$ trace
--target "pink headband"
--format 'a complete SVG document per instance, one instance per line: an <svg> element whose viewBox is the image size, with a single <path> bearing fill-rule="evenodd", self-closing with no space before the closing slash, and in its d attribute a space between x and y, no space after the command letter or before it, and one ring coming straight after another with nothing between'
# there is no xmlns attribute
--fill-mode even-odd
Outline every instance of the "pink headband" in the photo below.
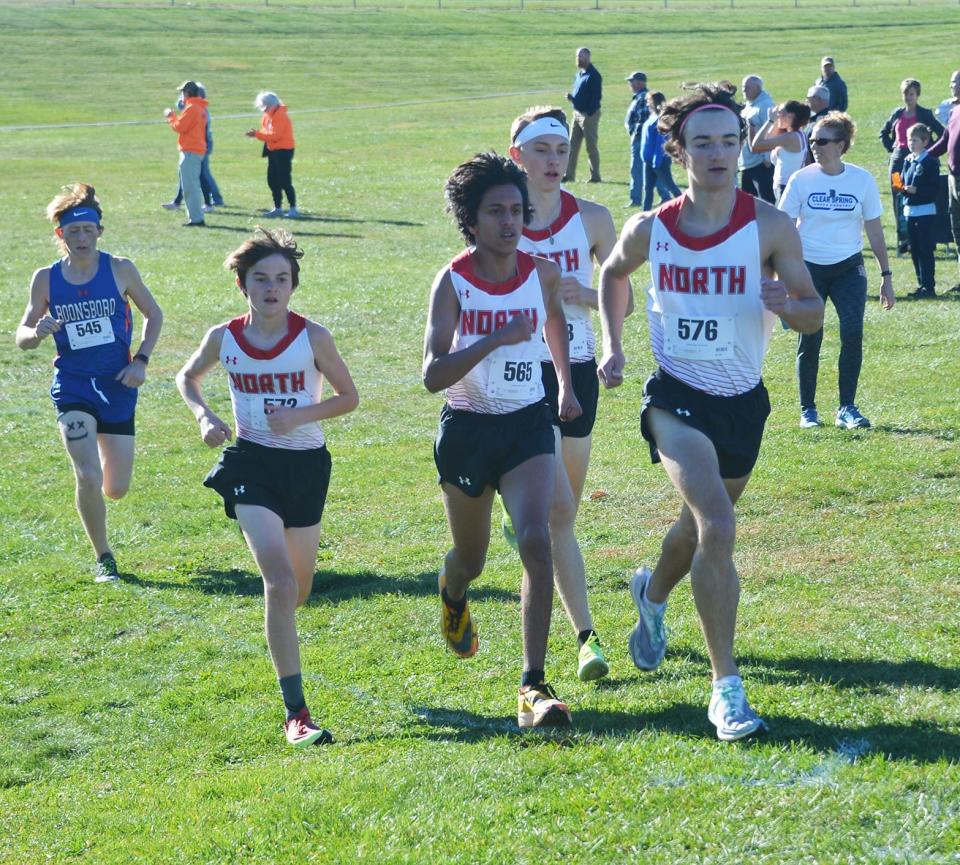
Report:
<svg viewBox="0 0 960 865"><path fill-rule="evenodd" d="M680 125L677 137L678 141L682 141L683 132L686 125L691 117L700 112L707 110L725 110L732 114L739 119L740 115L725 105L714 103L708 103L694 109L688 113Z"/></svg>

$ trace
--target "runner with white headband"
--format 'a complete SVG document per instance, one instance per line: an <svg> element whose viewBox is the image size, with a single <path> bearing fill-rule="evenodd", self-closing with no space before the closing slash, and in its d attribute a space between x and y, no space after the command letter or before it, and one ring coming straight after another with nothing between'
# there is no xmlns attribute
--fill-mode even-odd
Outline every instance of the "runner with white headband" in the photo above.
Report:
<svg viewBox="0 0 960 865"><path fill-rule="evenodd" d="M510 157L526 171L533 216L524 229L519 249L554 261L561 270L561 289L568 334L572 382L584 414L572 421L562 421L557 414L558 378L545 347L542 355L543 385L552 407L557 454L556 490L550 518L555 584L579 642L578 677L584 681L599 679L610 671L592 620L587 596L585 567L574 529L589 463L598 395L592 310L597 309L597 293L594 289L594 263L600 266L616 242L616 232L610 212L602 205L575 197L560 187L567 168L570 138L565 113L557 107L534 107L514 120L511 131ZM510 516L504 511L504 535L515 544Z"/></svg>
<svg viewBox="0 0 960 865"><path fill-rule="evenodd" d="M818 331L824 311L803 260L799 235L791 220L770 205L736 189L737 159L745 134L739 106L721 85L697 85L690 94L667 102L659 118L659 130L667 137L666 150L686 167L690 187L684 195L629 220L600 275L600 303L604 348L599 374L606 388L622 385L625 362L620 335L629 300L629 275L649 259L653 279L647 306L651 348L659 367L645 384L640 430L649 444L653 462L662 462L683 503L679 517L667 533L656 568L638 568L630 587L640 618L629 639L630 653L637 667L651 671L661 664L666 650L664 618L668 594L688 573L711 664L714 682L708 713L720 740L735 741L763 731L766 725L748 704L733 652L739 582L733 559L736 520L733 506L746 487L757 458L770 405L760 372L775 317L801 333Z"/></svg>

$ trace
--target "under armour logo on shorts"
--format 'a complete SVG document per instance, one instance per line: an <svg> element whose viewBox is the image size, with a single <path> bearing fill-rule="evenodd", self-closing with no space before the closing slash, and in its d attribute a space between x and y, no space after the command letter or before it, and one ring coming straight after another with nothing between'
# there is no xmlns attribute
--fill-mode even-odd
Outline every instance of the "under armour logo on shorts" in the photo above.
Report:
<svg viewBox="0 0 960 865"><path fill-rule="evenodd" d="M462 476L458 476L459 483L464 486L471 486L471 480L467 477Z"/></svg>
<svg viewBox="0 0 960 865"><path fill-rule="evenodd" d="M688 417L691 416L691 412L688 410L682 408L678 408L674 410L678 416L684 416Z"/></svg>
<svg viewBox="0 0 960 865"><path fill-rule="evenodd" d="M234 488L234 493L236 497L245 493L245 488L244 484Z"/></svg>

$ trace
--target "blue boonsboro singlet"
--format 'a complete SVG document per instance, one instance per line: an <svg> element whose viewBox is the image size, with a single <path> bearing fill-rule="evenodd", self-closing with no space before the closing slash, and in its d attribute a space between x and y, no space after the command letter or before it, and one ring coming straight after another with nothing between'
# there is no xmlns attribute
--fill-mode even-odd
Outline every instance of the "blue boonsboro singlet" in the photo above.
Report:
<svg viewBox="0 0 960 865"><path fill-rule="evenodd" d="M61 371L87 377L114 375L130 362L129 351L132 332L132 319L130 305L119 290L113 275L110 254L100 251L97 273L90 281L80 286L65 281L62 272L62 262L57 262L50 268L50 315L61 322L62 328L54 334L58 354L53 364Z"/></svg>

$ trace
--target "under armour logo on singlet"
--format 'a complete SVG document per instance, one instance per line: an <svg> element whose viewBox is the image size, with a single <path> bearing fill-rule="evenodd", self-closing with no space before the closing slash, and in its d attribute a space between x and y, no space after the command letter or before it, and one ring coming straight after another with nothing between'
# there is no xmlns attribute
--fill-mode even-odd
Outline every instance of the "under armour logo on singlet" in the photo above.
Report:
<svg viewBox="0 0 960 865"><path fill-rule="evenodd" d="M227 356L224 360L225 365L238 365L238 356Z"/></svg>
<svg viewBox="0 0 960 865"><path fill-rule="evenodd" d="M656 250L658 251L662 250L669 251L669 242L665 241L656 241Z"/></svg>
<svg viewBox="0 0 960 865"><path fill-rule="evenodd" d="M469 298L470 294L470 293L469 289L464 289L463 291L463 295L465 298Z"/></svg>

